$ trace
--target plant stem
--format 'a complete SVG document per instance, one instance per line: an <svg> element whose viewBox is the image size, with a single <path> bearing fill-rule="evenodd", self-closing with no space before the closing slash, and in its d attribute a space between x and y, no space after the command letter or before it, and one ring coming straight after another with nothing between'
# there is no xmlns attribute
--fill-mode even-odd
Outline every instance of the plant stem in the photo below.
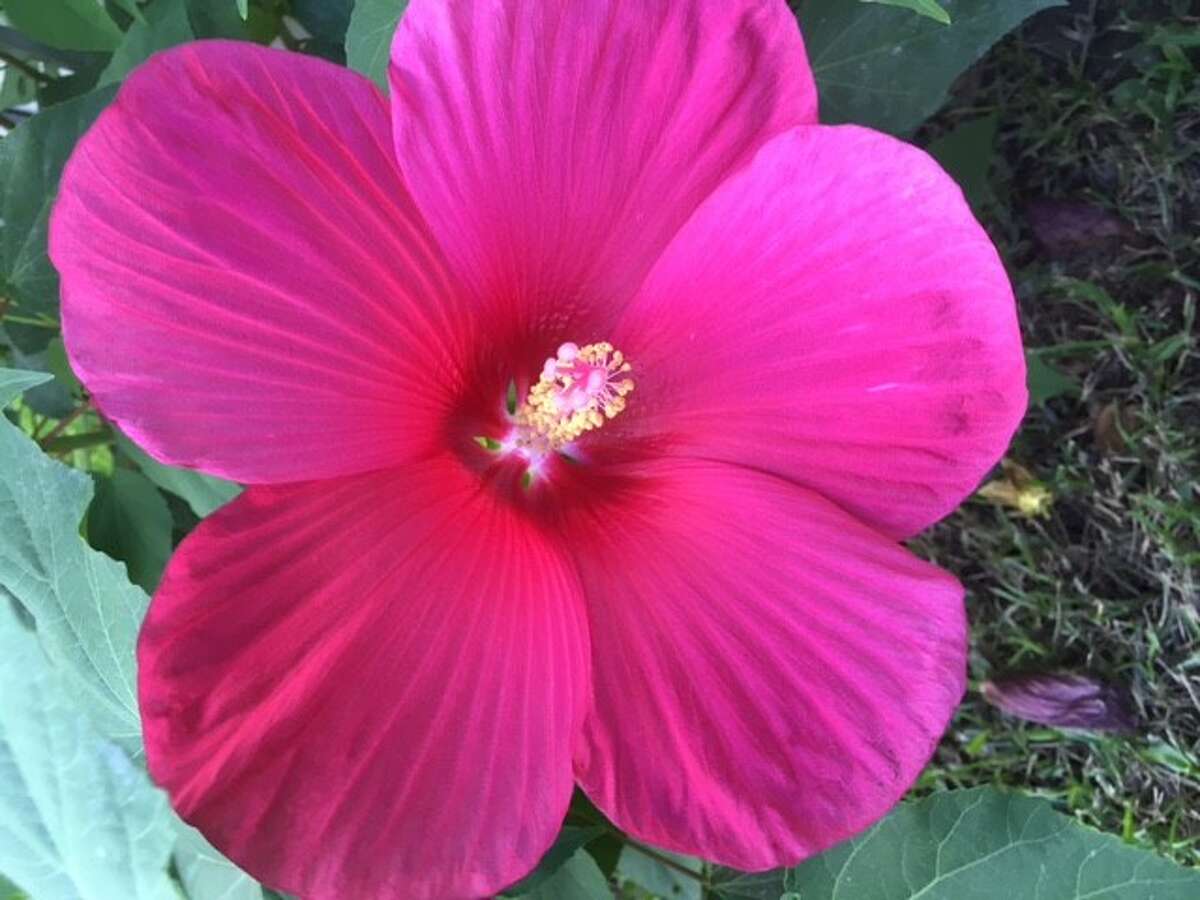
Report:
<svg viewBox="0 0 1200 900"><path fill-rule="evenodd" d="M43 444L43 450L48 453L57 454L104 445L111 443L113 439L113 432L106 427L99 430L76 435L61 435L51 440L46 440Z"/></svg>
<svg viewBox="0 0 1200 900"><path fill-rule="evenodd" d="M59 326L58 322L48 318L42 319L31 317L7 314L3 316L3 321L12 323L44 328L57 329Z"/></svg>
<svg viewBox="0 0 1200 900"><path fill-rule="evenodd" d="M54 80L52 77L36 69L17 57L0 50L0 60L17 69L36 81L44 83Z"/></svg>
<svg viewBox="0 0 1200 900"><path fill-rule="evenodd" d="M74 422L85 412L90 408L90 404L85 402L79 405L53 427L48 434L37 440L44 450L46 449L49 443L57 438Z"/></svg>

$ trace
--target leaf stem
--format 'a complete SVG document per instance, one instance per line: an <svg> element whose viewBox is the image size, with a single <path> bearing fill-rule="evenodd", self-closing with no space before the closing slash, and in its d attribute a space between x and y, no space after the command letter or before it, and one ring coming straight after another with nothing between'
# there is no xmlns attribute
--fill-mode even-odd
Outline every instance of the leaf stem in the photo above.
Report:
<svg viewBox="0 0 1200 900"><path fill-rule="evenodd" d="M66 453L77 450L106 445L114 440L113 432L106 427L99 430L75 435L61 435L51 440L46 440L41 447L45 452L53 454Z"/></svg>
<svg viewBox="0 0 1200 900"><path fill-rule="evenodd" d="M0 60L7 64L19 70L31 78L42 83L47 83L55 79L45 73L38 70L24 61L13 55L7 52L0 50Z"/></svg>
<svg viewBox="0 0 1200 900"><path fill-rule="evenodd" d="M90 403L85 402L78 406L56 424L45 436L38 439L38 443L44 450L47 449L49 443L57 438L74 422L84 413L90 409Z"/></svg>
<svg viewBox="0 0 1200 900"><path fill-rule="evenodd" d="M47 318L39 318L8 314L3 315L3 321L18 324L36 327L55 329L59 328L59 323L53 319Z"/></svg>

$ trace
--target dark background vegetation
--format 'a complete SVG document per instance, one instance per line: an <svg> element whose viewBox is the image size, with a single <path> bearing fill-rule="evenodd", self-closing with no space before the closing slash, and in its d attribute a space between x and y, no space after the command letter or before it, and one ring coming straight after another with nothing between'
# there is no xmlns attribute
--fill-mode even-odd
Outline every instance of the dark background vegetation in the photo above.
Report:
<svg viewBox="0 0 1200 900"><path fill-rule="evenodd" d="M1200 4L1165 0L1083 0L1039 14L1002 42L957 83L951 103L917 135L959 175L1010 269L1031 357L1033 403L1009 455L1039 483L1029 486L1021 473L997 476L1000 484L1036 502L1039 486L1049 494L1042 515L1025 515L1003 502L976 497L916 545L966 582L973 629L972 685L1017 669L1091 671L1129 693L1138 723L1134 735L1105 737L1020 723L988 706L973 689L920 787L997 783L1039 791L1091 824L1194 865L1200 861L1200 470L1200 351L1197 346L1196 307L1200 281Z"/></svg>

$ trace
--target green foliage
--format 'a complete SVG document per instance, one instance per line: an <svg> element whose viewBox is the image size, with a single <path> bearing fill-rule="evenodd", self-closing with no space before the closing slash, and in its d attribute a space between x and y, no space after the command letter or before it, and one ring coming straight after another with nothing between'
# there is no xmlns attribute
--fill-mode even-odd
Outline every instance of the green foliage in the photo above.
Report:
<svg viewBox="0 0 1200 900"><path fill-rule="evenodd" d="M862 0L862 2L877 3L906 8L946 25L950 24L951 20L949 15L941 5L933 0Z"/></svg>
<svg viewBox="0 0 1200 900"><path fill-rule="evenodd" d="M1200 872L1188 870L1122 843L1118 838L1080 826L1042 800L986 788L941 793L900 808L868 832L786 873L783 888L809 900L852 897L856 900L1012 900L1017 897L1044 900L1149 900L1191 900L1200 895Z"/></svg>
<svg viewBox="0 0 1200 900"><path fill-rule="evenodd" d="M51 376L43 373L0 368L0 410L23 392L40 384L47 382Z"/></svg>
<svg viewBox="0 0 1200 900"><path fill-rule="evenodd" d="M263 892L260 886L248 875L236 867L211 846L199 831L176 819L175 825L178 838L174 855L174 864L189 900L262 900Z"/></svg>
<svg viewBox="0 0 1200 900"><path fill-rule="evenodd" d="M36 900L177 900L178 895L165 869L174 839L166 798L151 786L144 772L136 768L121 750L104 739L46 663L34 634L23 627L10 605L0 599L0 868Z"/></svg>
<svg viewBox="0 0 1200 900"><path fill-rule="evenodd" d="M998 40L1035 11L1062 4L1062 0L1011 0L1001 3L990 0L944 0L952 22L949 26L897 9L832 0L802 0L799 15L811 63L820 90L821 120L830 123L855 122L900 135L908 134L944 103L950 84Z"/></svg>
<svg viewBox="0 0 1200 900"><path fill-rule="evenodd" d="M711 894L720 900L841 900L1012 900L1028 898L1043 900L1191 900L1200 895L1200 871L1187 869L1074 822L1042 799L986 788L943 792L919 801L904 804L869 831L791 869L750 875L719 868L711 878Z"/></svg>
<svg viewBox="0 0 1200 900"><path fill-rule="evenodd" d="M563 866L588 844L605 833L605 829L600 826L583 826L565 825L554 844L545 854L534 871L515 885L507 889L503 894L514 897L533 894L544 887Z"/></svg>
<svg viewBox="0 0 1200 900"><path fill-rule="evenodd" d="M159 462L125 437L118 435L117 444L123 454L131 459L146 477L160 488L185 500L198 518L203 518L238 495L240 488L236 484L191 470L169 466Z"/></svg>
<svg viewBox="0 0 1200 900"><path fill-rule="evenodd" d="M355 4L353 0L292 0L292 14L313 37L304 46L305 51L319 55L341 64L346 64L345 46L350 17Z"/></svg>
<svg viewBox="0 0 1200 900"><path fill-rule="evenodd" d="M197 38L206 39L225 39L244 40L249 39L248 23L233 0L185 0L191 27Z"/></svg>
<svg viewBox="0 0 1200 900"><path fill-rule="evenodd" d="M925 790L993 783L1044 793L1079 820L1195 867L1200 862L1200 730L1196 702L1200 633L1196 603L1200 553L1200 478L1196 398L1200 396L1200 351L1196 315L1200 291L1196 212L1200 207L1200 156L1188 136L1200 128L1200 60L1193 45L1198 32L1169 0L1103 1L1041 16L993 51L924 133L936 137L963 121L994 114L1000 117L991 179L1001 202L983 218L1014 278L1027 347L1078 387L1031 409L1009 453L1055 495L1049 514L1031 522L981 502L969 503L921 541L917 549L954 571L969 572L973 679L979 683L1015 671L1058 669L1095 671L1130 690L1138 712L1139 735L1098 739L1009 720L969 693L925 778ZM1087 205L1104 212L1103 218L1076 226L1071 246L1049 245L1040 234L1038 207L1043 202Z"/></svg>
<svg viewBox="0 0 1200 900"><path fill-rule="evenodd" d="M940 163L962 188L969 203L977 214L997 201L989 176L993 160L998 117L993 114L963 122L925 148Z"/></svg>
<svg viewBox="0 0 1200 900"><path fill-rule="evenodd" d="M1077 381L1045 361L1042 354L1028 349L1026 354L1027 370L1027 383L1029 394L1029 403L1034 406L1043 405L1050 400L1063 396L1080 394L1080 387Z"/></svg>
<svg viewBox="0 0 1200 900"><path fill-rule="evenodd" d="M656 897L668 897L674 900L701 900L703 894L704 864L698 859L662 850L658 850L636 843L627 843L621 850L615 874L621 882L634 884Z"/></svg>
<svg viewBox="0 0 1200 900"><path fill-rule="evenodd" d="M610 900L613 896L611 888L596 862L586 851L578 850L543 883L524 895L528 900Z"/></svg>
<svg viewBox="0 0 1200 900"><path fill-rule="evenodd" d="M87 514L87 535L92 546L113 558L126 564L130 580L148 592L154 592L172 550L172 516L165 501L153 483L140 473L118 467L110 477L99 477L95 480L96 490Z"/></svg>
<svg viewBox="0 0 1200 900"><path fill-rule="evenodd" d="M387 90L387 69L391 40L397 24L407 6L408 0L356 0L346 35L346 53L348 65L371 78L383 89Z"/></svg>
<svg viewBox="0 0 1200 900"><path fill-rule="evenodd" d="M62 170L77 140L113 97L115 90L111 86L41 111L0 142L0 213L4 226L0 234L0 293L16 302L22 315L44 317L51 327L9 328L9 334L27 350L41 349L54 335L53 325L57 317L58 278L47 256L47 225Z"/></svg>
<svg viewBox="0 0 1200 900"><path fill-rule="evenodd" d="M5 0L4 9L9 20L17 29L36 40L56 48L95 51L113 50L121 39L121 31L96 0Z"/></svg>
<svg viewBox="0 0 1200 900"><path fill-rule="evenodd" d="M144 592L128 582L123 566L86 545L79 534L79 524L92 496L92 479L45 456L32 441L6 420L0 424L0 554L0 584L36 621L43 646L73 695L83 699L102 733L140 755L140 730L135 697L135 640L148 600ZM24 387L46 377L0 370L0 404L7 403Z"/></svg>
<svg viewBox="0 0 1200 900"><path fill-rule="evenodd" d="M143 21L132 23L99 78L102 85L120 81L131 71L155 52L193 40L195 36L191 26L185 0L158 0L145 11Z"/></svg>

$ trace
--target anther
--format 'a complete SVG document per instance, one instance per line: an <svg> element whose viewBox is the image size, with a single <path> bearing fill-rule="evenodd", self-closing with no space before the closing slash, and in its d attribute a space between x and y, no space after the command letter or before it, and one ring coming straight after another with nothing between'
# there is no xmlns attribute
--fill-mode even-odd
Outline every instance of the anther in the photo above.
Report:
<svg viewBox="0 0 1200 900"><path fill-rule="evenodd" d="M628 375L632 368L621 352L605 341L581 347L573 343L562 343L554 357L546 360L538 382L530 390L528 396L515 413L517 424L548 444L551 449L561 448L620 414L625 409L628 395L633 391L634 382Z"/></svg>

